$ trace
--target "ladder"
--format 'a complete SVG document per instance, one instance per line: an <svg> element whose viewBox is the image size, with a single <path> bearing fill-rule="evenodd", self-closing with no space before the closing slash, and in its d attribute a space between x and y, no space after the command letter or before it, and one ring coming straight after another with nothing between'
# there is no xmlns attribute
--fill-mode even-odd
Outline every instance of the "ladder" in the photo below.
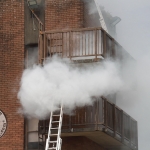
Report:
<svg viewBox="0 0 150 150"><path fill-rule="evenodd" d="M108 30L104 19L101 11L99 6L97 2L97 0L94 0L99 14L100 18L100 23L103 29L108 33Z"/></svg>
<svg viewBox="0 0 150 150"><path fill-rule="evenodd" d="M63 114L62 105L59 109L58 107L58 110L54 112L51 112L50 116L49 129L48 133L48 137L46 141L46 145L45 150L61 150L62 140L60 137L61 131L62 122Z"/></svg>

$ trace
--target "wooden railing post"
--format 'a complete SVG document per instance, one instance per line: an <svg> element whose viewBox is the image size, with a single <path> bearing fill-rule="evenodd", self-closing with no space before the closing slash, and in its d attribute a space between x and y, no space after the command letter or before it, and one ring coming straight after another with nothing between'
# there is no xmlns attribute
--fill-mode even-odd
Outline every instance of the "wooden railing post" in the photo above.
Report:
<svg viewBox="0 0 150 150"><path fill-rule="evenodd" d="M124 114L122 109L121 111L121 140L123 144L124 142Z"/></svg>
<svg viewBox="0 0 150 150"><path fill-rule="evenodd" d="M71 128L72 124L71 119L71 115L69 115L69 130L71 133Z"/></svg>
<svg viewBox="0 0 150 150"><path fill-rule="evenodd" d="M129 115L129 145L131 148L131 117Z"/></svg>
<svg viewBox="0 0 150 150"><path fill-rule="evenodd" d="M43 45L44 47L43 38L43 34L41 34L39 35L38 48L38 56L39 64L42 64L43 52L44 48Z"/></svg>
<svg viewBox="0 0 150 150"><path fill-rule="evenodd" d="M111 56L114 60L115 56L115 42L113 38L112 40L112 52L110 58Z"/></svg>
<svg viewBox="0 0 150 150"><path fill-rule="evenodd" d="M98 108L99 104L99 99L96 99L96 130L98 130L98 122L99 118L97 117L99 117L98 113L99 107Z"/></svg>
<svg viewBox="0 0 150 150"><path fill-rule="evenodd" d="M46 33L44 33L44 54L43 59L45 63L46 50Z"/></svg>
<svg viewBox="0 0 150 150"><path fill-rule="evenodd" d="M102 30L103 34L103 56L106 57L107 56L106 43L106 31Z"/></svg>
<svg viewBox="0 0 150 150"><path fill-rule="evenodd" d="M138 150L138 125L136 121L136 138L135 136L136 140L136 144L135 142L136 146L136 150Z"/></svg>
<svg viewBox="0 0 150 150"><path fill-rule="evenodd" d="M62 59L64 55L64 33L62 31Z"/></svg>
<svg viewBox="0 0 150 150"><path fill-rule="evenodd" d="M73 51L72 42L72 31L70 31L69 34L69 56L71 61L72 55L72 49Z"/></svg>
<svg viewBox="0 0 150 150"><path fill-rule="evenodd" d="M104 100L104 121L105 127L105 131L107 131L108 122L107 117L107 102L108 101Z"/></svg>
<svg viewBox="0 0 150 150"><path fill-rule="evenodd" d="M114 138L116 135L116 108L114 103L113 106L113 124L114 134Z"/></svg>
<svg viewBox="0 0 150 150"><path fill-rule="evenodd" d="M95 31L95 61L97 61L97 28Z"/></svg>

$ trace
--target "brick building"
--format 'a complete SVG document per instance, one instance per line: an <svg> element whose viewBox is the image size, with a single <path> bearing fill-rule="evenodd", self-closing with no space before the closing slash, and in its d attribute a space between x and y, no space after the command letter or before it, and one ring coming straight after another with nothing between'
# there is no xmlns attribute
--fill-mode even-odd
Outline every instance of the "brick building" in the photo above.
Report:
<svg viewBox="0 0 150 150"><path fill-rule="evenodd" d="M16 149L20 150L23 149L24 145L24 118L20 117L17 113L17 109L20 105L17 99L17 92L19 88L19 81L21 77L22 72L24 68L24 1L21 1L3 0L1 1L0 2L0 108L5 114L7 118L8 125L7 126L7 130L5 134L0 140L0 149L10 150L11 149Z"/></svg>
<svg viewBox="0 0 150 150"><path fill-rule="evenodd" d="M35 119L29 119L24 118L17 113L17 111L20 106L19 102L17 98L17 93L19 89L19 83L23 70L34 63L42 63L44 58L58 52L57 49L55 52L52 47L50 52L43 52L43 45L40 49L40 53L38 50L39 43L45 42L43 37L52 35L46 35L44 31L58 30L64 31L68 32L62 37L65 37L67 42L68 33L74 31L71 29L76 29L79 33L81 29L85 31L85 28L92 28L90 32L95 31L94 27L100 27L101 25L99 21L99 15L96 7L94 1L90 0L37 0L36 4L33 8L29 7L27 0L0 0L0 110L5 114L7 121L7 128L4 134L0 139L0 149L9 150L21 150L38 149L40 129L38 125L39 120ZM133 128L137 129L137 125L135 121L128 129L125 125L123 129L123 122L120 121L120 127L114 125L115 123L110 119L111 124L113 124L113 129L109 133L107 133L106 127L106 122L103 124L104 128L98 127L99 133L95 133L95 127L89 130L86 134L84 130L81 130L79 135L75 127L75 133L67 134L71 131L69 127L67 132L64 131L62 149L90 149L92 148L102 150L115 150L113 149L121 150L121 149L125 150L138 149L137 144L137 131L131 132ZM106 55L106 53L110 53L109 55L115 56L123 58L122 53L129 55L122 49L121 53L114 48L118 47L121 48L121 46L116 44L111 36L107 35L104 30L100 29L96 30L101 30L101 34L105 40L105 36L109 38L110 36L110 42L115 45L112 49L107 45L107 41L103 41L102 47L104 55L96 53L96 60L98 60ZM111 25L113 17L109 15L103 10L103 13L106 17L109 33L113 36L115 36L115 26ZM61 36L62 32L60 32L54 48L59 49L59 53L63 51L63 44ZM120 111L120 117L123 111L119 109L113 104L109 104L116 110ZM90 5L94 5L95 13L90 13ZM94 57L90 60L90 62L96 61ZM69 55L65 54L62 56L74 57ZM67 120L69 116L63 117ZM124 120L130 119L131 123L131 118L125 118ZM41 29L44 33L39 33ZM119 130L115 131L115 126ZM114 103L116 101L109 99ZM42 24L38 24L40 20ZM61 45L57 44L61 41ZM42 127L46 129L46 125ZM54 38L49 39L54 41ZM34 12L30 11L34 9ZM100 31L96 32L100 34ZM41 40L39 37L41 34ZM46 132L44 132L45 137ZM95 56L95 54L91 56Z"/></svg>

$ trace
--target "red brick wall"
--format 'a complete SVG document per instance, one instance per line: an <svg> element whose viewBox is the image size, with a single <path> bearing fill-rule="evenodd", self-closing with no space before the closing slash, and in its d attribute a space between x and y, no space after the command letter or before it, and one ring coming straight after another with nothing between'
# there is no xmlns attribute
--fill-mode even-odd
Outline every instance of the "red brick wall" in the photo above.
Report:
<svg viewBox="0 0 150 150"><path fill-rule="evenodd" d="M105 149L101 147L101 146L89 139L85 137L63 137L62 140L62 150L105 150Z"/></svg>
<svg viewBox="0 0 150 150"><path fill-rule="evenodd" d="M82 0L65 0L67 1L61 0L46 0L45 5L45 30L63 29L74 28L79 28L83 27L83 2L80 1Z"/></svg>
<svg viewBox="0 0 150 150"><path fill-rule="evenodd" d="M7 118L8 126L7 125L7 130L4 135L0 139L0 149L3 150L23 150L24 144L24 118L17 114L17 110L19 107L19 103L17 99L17 91L18 91L21 74L24 68L24 0L1 0L0 3L0 108L5 114Z"/></svg>

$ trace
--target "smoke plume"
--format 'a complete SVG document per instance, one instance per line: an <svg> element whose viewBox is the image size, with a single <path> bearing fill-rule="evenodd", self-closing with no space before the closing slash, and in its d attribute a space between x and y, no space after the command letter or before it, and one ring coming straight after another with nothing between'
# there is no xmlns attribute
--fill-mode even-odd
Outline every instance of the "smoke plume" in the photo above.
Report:
<svg viewBox="0 0 150 150"><path fill-rule="evenodd" d="M49 115L50 111L56 110L61 103L65 107L69 108L69 111L73 109L77 106L92 105L92 96L99 96L111 94L116 93L120 89L123 84L122 80L121 80L119 72L118 67L115 62L109 61L98 63L94 65L90 66L85 66L77 67L69 62L65 62L55 57L50 60L46 63L45 63L43 67L39 66L35 66L24 71L22 77L20 90L18 94L18 99L19 97L22 107L22 113L29 117L45 118Z"/></svg>
<svg viewBox="0 0 150 150"><path fill-rule="evenodd" d="M136 59L135 64L136 62L136 67L131 67L130 63L126 64L126 68L124 72L124 77L125 75L124 81L126 84L126 90L125 88L118 94L117 99L117 105L127 112L129 114L138 121L138 128L139 150L148 150L150 146L150 128L149 130L150 124L150 116L149 118L150 110L150 68L150 55L149 51L150 45L150 32L149 28L150 24L150 20L148 17L150 14L150 0L144 0L140 1L134 0L130 1L130 0L123 1L117 0L97 0L99 4L104 6L106 10L110 12L114 16L119 16L122 20L117 26L117 41ZM135 88L131 88L129 83L135 80ZM133 74L134 71L134 76Z"/></svg>

